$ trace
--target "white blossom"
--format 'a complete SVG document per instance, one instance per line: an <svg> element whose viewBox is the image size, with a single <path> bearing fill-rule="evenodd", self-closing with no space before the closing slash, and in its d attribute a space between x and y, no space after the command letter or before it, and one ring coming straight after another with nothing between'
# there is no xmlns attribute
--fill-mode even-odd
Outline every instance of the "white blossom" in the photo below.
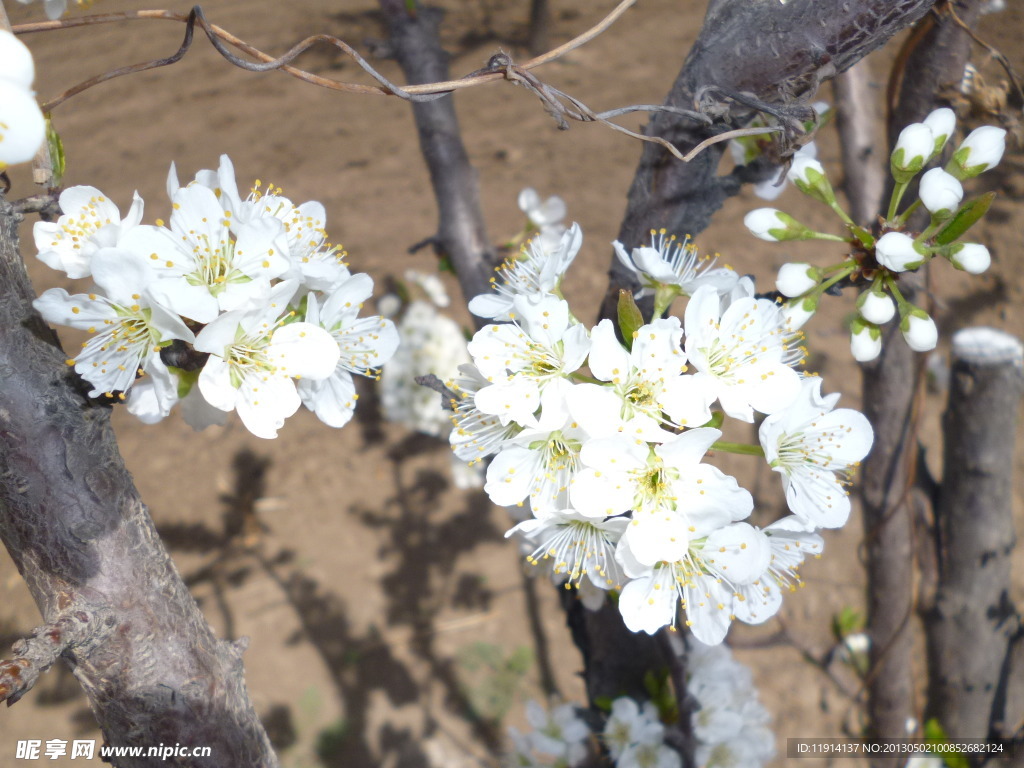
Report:
<svg viewBox="0 0 1024 768"><path fill-rule="evenodd" d="M325 297L322 306L312 292L307 297L306 322L324 330L331 337L340 356L334 358L336 363L326 377L305 376L298 384L298 393L303 404L327 425L337 428L345 425L352 417L357 397L352 375L376 376L380 367L392 358L399 344L399 336L393 322L378 316L358 317L364 301L372 295L373 281L367 274L355 274L343 282L331 293Z"/></svg>
<svg viewBox="0 0 1024 768"><path fill-rule="evenodd" d="M533 423L506 441L487 469L487 481L484 487L492 501L501 506L519 504L528 497L533 513L567 509L569 487L580 468L580 449L588 435L571 420L566 400L571 397L572 384L563 379L556 379L541 394L541 414ZM477 392L478 402L482 393Z"/></svg>
<svg viewBox="0 0 1024 768"><path fill-rule="evenodd" d="M508 259L496 269L501 279L491 277L493 293L477 295L469 303L469 310L477 316L500 321L512 320L514 311L514 300L517 296L530 297L536 300L555 292L564 274L576 256L582 244L582 232L576 223L562 233L553 248L536 237L524 246L518 256Z"/></svg>
<svg viewBox="0 0 1024 768"><path fill-rule="evenodd" d="M149 290L154 278L148 267L131 253L116 249L108 248L97 252L92 259L93 276L102 294L70 295L64 289L54 288L45 292L32 303L47 321L87 331L91 335L76 358L67 362L93 386L89 396L95 397L129 390L138 375L147 369L151 358L159 356L160 345L174 339L194 341L195 337L179 318L154 300Z"/></svg>
<svg viewBox="0 0 1024 768"><path fill-rule="evenodd" d="M567 302L552 296L545 296L535 301L525 296L516 296L513 302L518 324L488 325L476 333L468 346L475 365L492 385L478 391L475 400L476 408L499 417L504 425L514 420L521 424L529 423L539 403L540 393L546 384L578 369L586 359L590 346L589 336L584 326L571 322Z"/></svg>
<svg viewBox="0 0 1024 768"><path fill-rule="evenodd" d="M34 77L34 63L29 49L8 30L0 29L0 172L9 165L31 161L45 140L46 124L31 87Z"/></svg>
<svg viewBox="0 0 1024 768"><path fill-rule="evenodd" d="M240 310L252 300L264 302L270 292L271 280L281 277L289 269L288 246L283 224L275 217L263 217L238 225L233 223L231 212L209 188L194 183L175 192L169 230L163 227L144 225L133 228L121 237L120 244L149 258L161 281L152 289L169 308L200 323L209 323L221 312Z"/></svg>
<svg viewBox="0 0 1024 768"><path fill-rule="evenodd" d="M848 484L847 477L869 451L873 438L872 428L862 413L848 409L833 410L839 397L838 393L822 397L821 392L822 379L809 376L803 381L798 398L788 407L766 418L759 429L759 438L769 466L781 475L788 506L800 519L815 527L834 528L844 525L850 513L850 502L844 486Z"/></svg>
<svg viewBox="0 0 1024 768"><path fill-rule="evenodd" d="M616 545L629 521L624 518L613 518L603 521L587 518L570 509L545 511L536 509L533 518L521 522L506 533L506 538L515 535L523 536L533 549L527 557L528 562L535 566L549 561L553 574L574 587L579 587L584 578L601 590L620 589L625 580L620 566L615 558Z"/></svg>
<svg viewBox="0 0 1024 768"><path fill-rule="evenodd" d="M324 379L332 374L339 359L338 346L328 332L308 322L283 323L289 316L288 303L297 287L295 280L280 284L270 291L268 300L251 309L226 312L205 326L195 339L195 350L211 354L200 374L198 384L200 391L209 404L223 411L237 411L244 425L258 437L273 438L286 419L298 409L301 402L292 377L316 380Z"/></svg>
<svg viewBox="0 0 1024 768"><path fill-rule="evenodd" d="M663 229L658 231L651 230L651 245L634 248L628 255L623 244L615 240L613 247L620 262L635 275L642 288L635 294L638 299L655 291L659 285L675 286L682 295L691 296L702 285L711 285L721 294L727 293L737 283L738 275L729 267L715 268L717 258L698 256L698 250L690 241L688 236L680 239Z"/></svg>
<svg viewBox="0 0 1024 768"><path fill-rule="evenodd" d="M76 186L63 190L58 201L63 212L56 222L36 222L32 230L39 260L52 268L64 272L71 278L82 278L92 274L91 259L100 248L120 246L128 250L135 250L123 242L126 233L139 225L143 215L144 203L138 193L134 193L132 205L123 220L118 207L99 190L89 186Z"/></svg>
<svg viewBox="0 0 1024 768"><path fill-rule="evenodd" d="M484 458L497 452L507 440L523 429L513 421L503 424L499 417L482 411L476 405L476 394L491 385L474 365L463 365L459 367L460 376L446 384L458 397L452 403L453 414L451 418L453 428L449 436L449 442L456 457L471 464L476 464Z"/></svg>
<svg viewBox="0 0 1024 768"><path fill-rule="evenodd" d="M803 360L802 350L795 344L800 338L788 328L786 320L778 306L766 299L740 298L721 313L718 296L712 289L703 288L692 297L685 310L686 350L688 361L696 370L694 377L706 393L705 399L711 403L717 398L728 416L752 423L754 410L770 414L790 403L799 391L799 375L791 366Z"/></svg>
<svg viewBox="0 0 1024 768"><path fill-rule="evenodd" d="M535 189L525 187L518 196L518 206L527 216L532 227L538 231L537 244L545 250L551 250L557 247L562 236L566 229L563 222L567 214L567 209L564 201L559 196L554 196L542 201Z"/></svg>

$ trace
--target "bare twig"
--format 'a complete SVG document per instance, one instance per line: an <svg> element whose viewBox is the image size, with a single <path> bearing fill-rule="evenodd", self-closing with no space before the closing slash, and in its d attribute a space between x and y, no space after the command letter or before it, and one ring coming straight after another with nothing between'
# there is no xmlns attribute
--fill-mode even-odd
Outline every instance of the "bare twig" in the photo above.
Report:
<svg viewBox="0 0 1024 768"><path fill-rule="evenodd" d="M274 58L207 20L201 8L195 5L188 15L160 10L101 14L74 19L19 25L14 31L19 34L69 28L83 25L147 19L179 21L186 24L185 36L178 50L172 55L111 70L77 84L41 105L44 111L49 112L73 96L99 84L121 76L170 65L180 61L191 47L195 26L199 25L220 55L236 67L255 72L279 70L311 84L335 90L366 95L391 95L413 103L431 101L459 89L504 79L534 91L562 129L569 128L565 118L581 122L596 122L636 139L660 144L681 161L688 162L708 146L741 135L773 132L772 128L748 129L749 133L725 134L708 139L686 155L681 154L670 142L656 136L645 136L611 122L611 117L638 111L671 113L709 125L712 120L702 113L670 106L636 105L596 113L577 99L538 80L527 71L554 60L594 38L614 23L637 0L623 0L613 11L588 31L547 53L516 66L505 53L496 54L485 67L457 80L447 80L404 87L394 84L372 66L353 48L339 38L324 34L307 37L279 57ZM317 75L289 65L300 55L318 43L332 45L350 57L381 85L370 86L344 82ZM228 44L258 60L253 62L237 56L228 49Z"/></svg>
<svg viewBox="0 0 1024 768"><path fill-rule="evenodd" d="M0 662L0 700L12 705L33 687L39 676L46 671L65 653L79 652L86 657L110 636L118 622L113 611L105 607L78 603L70 605L51 622L35 629L30 637L18 641L12 646L13 657L9 660Z"/></svg>

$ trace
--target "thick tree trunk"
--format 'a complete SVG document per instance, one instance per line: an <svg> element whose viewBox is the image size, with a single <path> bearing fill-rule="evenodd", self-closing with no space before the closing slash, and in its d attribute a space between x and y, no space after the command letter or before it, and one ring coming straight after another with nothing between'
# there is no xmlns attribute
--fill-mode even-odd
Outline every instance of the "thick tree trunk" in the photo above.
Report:
<svg viewBox="0 0 1024 768"><path fill-rule="evenodd" d="M245 689L240 647L216 639L175 569L121 459L109 421L109 406L89 403L50 330L30 305L34 295L17 248L17 216L0 196L0 494L0 537L24 578L48 626L32 640L16 644L14 660L0 665L0 699L16 700L25 690L18 668L37 674L46 660L41 637L62 648L63 656L84 688L108 744L116 746L211 748L210 758L121 757L114 764L129 768L165 766L274 766L278 763Z"/></svg>
<svg viewBox="0 0 1024 768"><path fill-rule="evenodd" d="M930 715L938 718L946 732L956 738L986 739L992 730L994 715L1003 705L996 699L1009 681L1005 680L1010 635L1017 631L1018 617L1009 597L1011 557L1016 542L1012 516L1014 449L1018 407L1024 388L1024 346L1012 336L985 327L960 330L953 338L952 372L948 406L943 422L945 444L942 487L936 512L939 583L934 608L927 617Z"/></svg>
<svg viewBox="0 0 1024 768"><path fill-rule="evenodd" d="M869 589L868 604L869 634L872 640L870 677L868 683L868 713L872 735L881 738L907 737L907 722L920 714L914 709L913 642L910 623L913 607L913 543L912 490L917 452L916 432L913 428L918 362L893 326L885 341L881 357L863 368L863 394L865 410L875 430L875 444L864 467L862 491ZM923 34L911 41L913 45L903 62L902 86L888 126L890 148L901 130L909 123L923 119L936 105L936 95L943 86L959 81L969 52L969 38L946 16L930 22ZM915 290L921 288L915 280L901 280L901 289L908 301L917 301ZM956 5L969 24L977 18L978 2ZM872 761L873 766L897 765L896 759L878 758ZM911 226L924 226L920 220L912 220Z"/></svg>

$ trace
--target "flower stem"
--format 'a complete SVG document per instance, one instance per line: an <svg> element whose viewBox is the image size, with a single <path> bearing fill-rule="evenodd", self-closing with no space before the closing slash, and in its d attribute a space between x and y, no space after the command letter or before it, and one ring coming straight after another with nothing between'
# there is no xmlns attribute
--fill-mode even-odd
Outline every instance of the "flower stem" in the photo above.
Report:
<svg viewBox="0 0 1024 768"><path fill-rule="evenodd" d="M762 447L758 445L754 445L721 441L717 441L711 445L711 450L715 450L744 455L751 455L764 457L764 452Z"/></svg>
<svg viewBox="0 0 1024 768"><path fill-rule="evenodd" d="M900 202L910 182L901 183L897 181L892 194L888 211L887 218L888 221L892 221L895 219L897 210Z"/></svg>

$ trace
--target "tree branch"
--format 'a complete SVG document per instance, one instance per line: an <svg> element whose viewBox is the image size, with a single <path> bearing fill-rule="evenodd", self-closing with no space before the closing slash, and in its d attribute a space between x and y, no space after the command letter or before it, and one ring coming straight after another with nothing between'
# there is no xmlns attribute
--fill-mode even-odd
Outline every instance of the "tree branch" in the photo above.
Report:
<svg viewBox="0 0 1024 768"><path fill-rule="evenodd" d="M179 761L177 765L229 765L271 767L278 763L245 689L240 646L216 640L176 571L120 457L109 421L109 407L90 405L50 331L30 305L34 295L18 252L16 215L10 204L0 198L0 534L49 627L17 648L21 669L42 669L59 652L81 683L107 742L114 746L150 746L162 743L211 748L213 758ZM123 757L118 764L126 768L146 768L169 765L159 757ZM59 641L47 654L39 645L46 639Z"/></svg>

